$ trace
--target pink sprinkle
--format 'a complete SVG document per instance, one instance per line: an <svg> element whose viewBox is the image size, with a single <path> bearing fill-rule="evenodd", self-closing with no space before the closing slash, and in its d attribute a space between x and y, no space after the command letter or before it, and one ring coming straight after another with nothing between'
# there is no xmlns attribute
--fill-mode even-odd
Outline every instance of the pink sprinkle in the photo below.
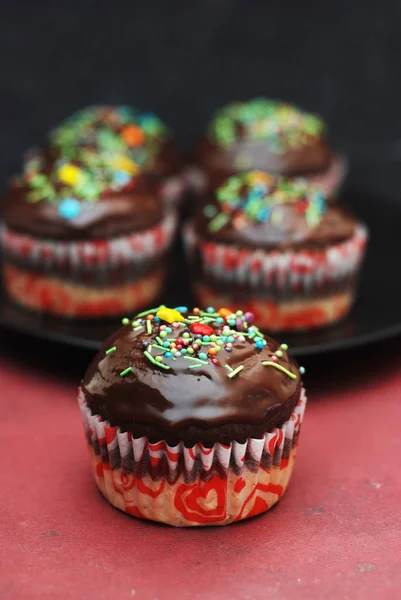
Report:
<svg viewBox="0 0 401 600"><path fill-rule="evenodd" d="M199 349L199 345L197 344L193 344L192 347L194 350L198 350Z"/></svg>
<svg viewBox="0 0 401 600"><path fill-rule="evenodd" d="M233 348L232 347L233 344L231 342L227 342L225 346L225 347L229 348Z"/></svg>
<svg viewBox="0 0 401 600"><path fill-rule="evenodd" d="M172 327L177 329L178 327L179 329L179 323L177 322L173 322L172 325Z"/></svg>
<svg viewBox="0 0 401 600"><path fill-rule="evenodd" d="M165 325L161 325L160 328L160 330L165 330L166 328L166 326Z"/></svg>

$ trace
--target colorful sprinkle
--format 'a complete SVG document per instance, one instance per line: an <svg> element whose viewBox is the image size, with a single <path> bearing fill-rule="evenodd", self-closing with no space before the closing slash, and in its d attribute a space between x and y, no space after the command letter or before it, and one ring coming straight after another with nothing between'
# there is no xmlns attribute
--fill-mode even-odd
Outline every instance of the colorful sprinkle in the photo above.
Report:
<svg viewBox="0 0 401 600"><path fill-rule="evenodd" d="M129 324L130 320L126 317L125 316L122 320L122 324L125 326Z"/></svg>
<svg viewBox="0 0 401 600"><path fill-rule="evenodd" d="M128 374L128 373L132 371L132 367L127 367L127 368L120 372L120 376L123 377Z"/></svg>
<svg viewBox="0 0 401 600"><path fill-rule="evenodd" d="M281 365L280 365L273 361L263 361L262 364L264 366L272 366L288 375L291 379L296 379L297 377L296 375Z"/></svg>
<svg viewBox="0 0 401 600"><path fill-rule="evenodd" d="M107 350L106 350L105 354L107 355L113 353L115 350L116 352L116 346L114 346L112 347Z"/></svg>
<svg viewBox="0 0 401 600"><path fill-rule="evenodd" d="M230 379L236 376L237 375L244 369L244 365L241 365L236 368L229 373L228 376Z"/></svg>
<svg viewBox="0 0 401 600"><path fill-rule="evenodd" d="M81 203L76 199L72 197L68 197L70 198L65 198L59 203L58 208L58 212L60 216L68 220L71 220L76 218L80 215L81 211Z"/></svg>

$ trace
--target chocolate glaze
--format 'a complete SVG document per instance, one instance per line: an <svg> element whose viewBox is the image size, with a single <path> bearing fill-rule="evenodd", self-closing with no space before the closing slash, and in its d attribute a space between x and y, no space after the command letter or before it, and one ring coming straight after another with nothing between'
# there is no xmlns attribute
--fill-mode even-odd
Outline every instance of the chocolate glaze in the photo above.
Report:
<svg viewBox="0 0 401 600"><path fill-rule="evenodd" d="M211 205L221 210L215 191L209 189L198 208L194 223L196 233L201 239L230 244L234 243L244 247L269 249L276 248L282 250L299 247L310 249L324 248L330 245L347 240L353 235L358 221L346 208L336 204L326 205L326 210L317 226L309 227L304 214L299 211L299 205L302 201L303 197L294 198L293 202L281 204L278 209L283 218L279 228L270 219L265 222L260 222L248 220L245 226L236 229L233 219L216 232L210 231L209 224L212 219L204 215L204 206ZM225 179L219 179L219 183L223 183Z"/></svg>
<svg viewBox="0 0 401 600"><path fill-rule="evenodd" d="M49 239L62 240L92 240L108 238L136 231L140 231L154 226L161 222L163 215L163 207L158 196L158 189L157 184L152 177L143 174L135 178L134 185L117 192L110 191L93 202L81 200L82 207L81 214L75 219L66 219L59 215L57 203L53 203L46 200L30 203L27 199L28 188L24 186L12 186L4 199L4 219L7 226L18 232Z"/></svg>
<svg viewBox="0 0 401 600"><path fill-rule="evenodd" d="M201 140L194 153L194 161L207 172L210 184L213 188L216 177L226 176L253 169L266 171L287 176L312 175L326 171L330 166L334 158L327 141L323 139L317 139L310 137L307 143L301 147L291 148L281 153L272 152L266 142L262 140L250 140L242 137L228 147L220 146L205 138Z"/></svg>
<svg viewBox="0 0 401 600"><path fill-rule="evenodd" d="M150 363L143 353L142 345L145 340L154 343L160 324L153 324L153 333L149 336L141 330L135 332L131 324L123 327L107 340L87 371L81 384L90 409L124 431L130 431L135 437L146 436L153 442L165 440L172 446L182 440L187 447L199 442L208 446L217 442L228 444L234 440L244 442L249 436L260 438L265 432L283 424L289 417L299 399L301 391L301 378L296 362L284 351L279 363L297 375L295 380L273 367L261 365L262 360L269 360L280 344L266 337L267 343L261 351L257 350L254 343L250 339L233 344L232 353L222 349L218 354L219 364L210 364L194 369L189 369L191 362L181 357L169 363L172 367L169 371L165 371ZM230 380L225 364L234 368L244 364L244 371ZM177 337L190 330L187 325L178 332L174 329L170 337ZM131 365L133 370L123 378L119 373ZM116 352L105 356L105 350L116 345ZM210 323L215 330L220 327Z"/></svg>

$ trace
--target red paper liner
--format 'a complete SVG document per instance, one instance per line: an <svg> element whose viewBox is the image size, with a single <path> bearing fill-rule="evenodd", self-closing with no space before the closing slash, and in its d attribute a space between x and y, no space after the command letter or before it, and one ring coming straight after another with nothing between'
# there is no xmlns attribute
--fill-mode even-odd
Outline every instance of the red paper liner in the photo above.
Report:
<svg viewBox="0 0 401 600"><path fill-rule="evenodd" d="M144 231L109 239L94 241L58 241L42 239L15 232L4 226L1 230L1 240L6 258L26 264L35 269L40 270L69 273L76 278L88 271L108 268L112 270L138 266L162 256L170 246L175 232L177 219L174 213L170 212L159 225Z"/></svg>
<svg viewBox="0 0 401 600"><path fill-rule="evenodd" d="M80 389L78 398L91 459L92 471L97 485L104 496L112 505L129 514L140 518L158 521L177 526L223 525L251 517L266 511L280 499L288 486L293 466L299 434L306 403L306 396L303 389L299 402L288 420L279 428L275 428L261 439L250 438L243 444L234 442L228 446L217 443L210 449L199 443L188 449L181 443L172 448L163 441L152 443L145 437L135 439L129 432L122 432L116 427L112 427L98 415L93 415L88 407L84 394Z"/></svg>

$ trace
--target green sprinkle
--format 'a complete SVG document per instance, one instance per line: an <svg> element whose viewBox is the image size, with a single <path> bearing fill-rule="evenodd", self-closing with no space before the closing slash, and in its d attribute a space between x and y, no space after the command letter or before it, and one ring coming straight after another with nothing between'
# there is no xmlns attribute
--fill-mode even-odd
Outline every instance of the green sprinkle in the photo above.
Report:
<svg viewBox="0 0 401 600"><path fill-rule="evenodd" d="M122 324L124 325L128 325L130 321L129 320L129 319L125 317L125 318L122 319Z"/></svg>
<svg viewBox="0 0 401 600"><path fill-rule="evenodd" d="M160 362L155 362L155 364L159 367L164 369L165 370L170 370L170 367Z"/></svg>
<svg viewBox="0 0 401 600"><path fill-rule="evenodd" d="M189 366L188 368L191 369L198 368L202 366L202 364L200 363L196 364L190 365Z"/></svg>
<svg viewBox="0 0 401 600"><path fill-rule="evenodd" d="M297 377L295 374L288 370L284 367L272 361L263 361L262 364L264 366L272 366L277 369L283 372L288 375L291 379L296 379Z"/></svg>
<svg viewBox="0 0 401 600"><path fill-rule="evenodd" d="M126 369L121 372L120 371L120 376L123 377L128 374L128 373L132 371L132 367L127 367Z"/></svg>
<svg viewBox="0 0 401 600"><path fill-rule="evenodd" d="M240 365L235 369L230 372L228 376L230 379L234 377L238 374L244 369L244 365Z"/></svg>
<svg viewBox="0 0 401 600"><path fill-rule="evenodd" d="M206 365L210 364L208 362L203 360L196 357L192 357L192 356L185 355L183 358L188 360L197 361L202 364Z"/></svg>
<svg viewBox="0 0 401 600"><path fill-rule="evenodd" d="M156 340L158 343L158 344L162 346L163 344L163 343L162 339L158 336L156 336Z"/></svg>
<svg viewBox="0 0 401 600"><path fill-rule="evenodd" d="M159 307L147 310L143 312L136 315L136 319L137 318L148 315L149 314L158 312L161 308L165 308L165 305L160 305Z"/></svg>
<svg viewBox="0 0 401 600"><path fill-rule="evenodd" d="M213 232L217 232L220 229L228 222L230 218L227 214L223 213L219 213L208 225L208 229Z"/></svg>
<svg viewBox="0 0 401 600"><path fill-rule="evenodd" d="M279 346L285 351L289 350L288 349L288 345L284 343Z"/></svg>
<svg viewBox="0 0 401 600"><path fill-rule="evenodd" d="M112 352L116 351L116 346L114 346L112 347L107 350L106 350L105 354L107 355L112 353Z"/></svg>
<svg viewBox="0 0 401 600"><path fill-rule="evenodd" d="M165 352L167 349L168 351L168 349L162 346L160 346L156 344L152 344L151 347L154 348L161 350Z"/></svg>
<svg viewBox="0 0 401 600"><path fill-rule="evenodd" d="M134 331L140 330L139 329L143 328L143 325L140 325L136 327L135 326Z"/></svg>
<svg viewBox="0 0 401 600"><path fill-rule="evenodd" d="M162 362L163 358L160 356L156 356L155 359L157 362Z"/></svg>
<svg viewBox="0 0 401 600"><path fill-rule="evenodd" d="M148 360L154 364L155 364L156 361L155 360L148 351L144 351L144 355L148 358Z"/></svg>
<svg viewBox="0 0 401 600"><path fill-rule="evenodd" d="M233 370L231 366L227 364L226 363L225 368L230 372L234 371Z"/></svg>
<svg viewBox="0 0 401 600"><path fill-rule="evenodd" d="M280 358L283 356L283 352L281 350L277 350L275 354Z"/></svg>
<svg viewBox="0 0 401 600"><path fill-rule="evenodd" d="M146 320L146 325L147 333L150 335L151 334L153 329L152 330L152 325L150 320Z"/></svg>

